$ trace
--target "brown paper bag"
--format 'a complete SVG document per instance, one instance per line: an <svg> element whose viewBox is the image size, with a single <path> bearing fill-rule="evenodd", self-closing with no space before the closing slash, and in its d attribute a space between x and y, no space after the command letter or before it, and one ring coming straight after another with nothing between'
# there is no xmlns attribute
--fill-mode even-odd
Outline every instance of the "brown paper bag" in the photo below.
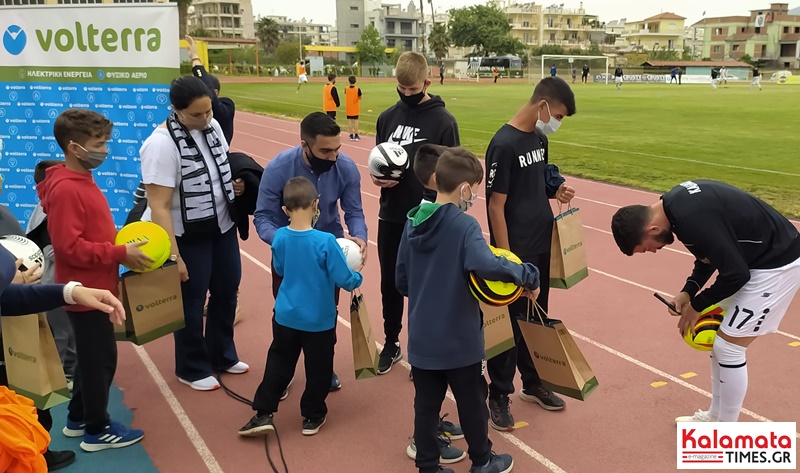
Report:
<svg viewBox="0 0 800 473"><path fill-rule="evenodd" d="M599 384L585 357L575 343L573 338L563 323L557 320L549 320L543 323L543 310L537 305L533 318L529 316L527 321L523 320L518 321L522 333L535 366L544 387L553 391L578 400L586 400Z"/></svg>
<svg viewBox="0 0 800 473"><path fill-rule="evenodd" d="M362 294L356 294L354 293L351 300L350 318L353 353L353 359L356 379L367 379L377 376L378 355L379 355L372 330L365 302Z"/></svg>
<svg viewBox="0 0 800 473"><path fill-rule="evenodd" d="M555 218L552 235L551 250L550 278L549 282L551 288L569 289L588 276L588 266L584 241L583 230L578 208L570 208L566 212L562 213Z"/></svg>
<svg viewBox="0 0 800 473"><path fill-rule="evenodd" d="M153 271L144 273L128 272L122 275L122 301L126 311L126 339L138 345L142 345L151 341L179 330L185 327L185 323L182 300L181 283L177 264L171 262Z"/></svg>
<svg viewBox="0 0 800 473"><path fill-rule="evenodd" d="M69 401L70 394L60 357L45 313L22 316L1 317L3 345L9 387L18 394L30 398L38 409L45 410Z"/></svg>
<svg viewBox="0 0 800 473"><path fill-rule="evenodd" d="M114 324L115 334L115 341L129 341L127 333L125 324L122 325ZM120 300L124 303L124 293L123 289L122 280L119 280L119 288Z"/></svg>
<svg viewBox="0 0 800 473"><path fill-rule="evenodd" d="M515 343L514 336L509 313L507 306L499 307L495 307L480 302L480 307L483 314L484 333L485 345L485 356L486 360L490 359L514 347Z"/></svg>

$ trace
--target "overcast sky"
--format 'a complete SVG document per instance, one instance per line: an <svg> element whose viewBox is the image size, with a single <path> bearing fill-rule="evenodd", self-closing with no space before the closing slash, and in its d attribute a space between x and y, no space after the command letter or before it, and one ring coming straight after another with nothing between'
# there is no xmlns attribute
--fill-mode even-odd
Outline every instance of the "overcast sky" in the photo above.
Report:
<svg viewBox="0 0 800 473"><path fill-rule="evenodd" d="M770 0L615 0L610 2L606 0L585 0L583 4L587 13L599 15L601 20L605 22L626 17L628 21L640 20L664 12L672 12L685 17L687 26L701 19L704 11L707 17L741 15L749 15L749 9L769 8ZM285 16L298 20L304 18L319 23L335 24L335 0L304 0L300 1L252 0L255 14ZM485 3L479 0L434 0L433 4L437 12L443 12L451 8ZM546 6L564 1L564 8L579 8L580 0L558 0L553 2L541 2ZM405 7L410 0L384 0L384 3L400 3ZM790 9L800 5L797 0L790 2ZM425 4L425 14L429 14L427 0ZM518 3L526 3L525 0L518 0ZM420 0L414 0L417 6Z"/></svg>

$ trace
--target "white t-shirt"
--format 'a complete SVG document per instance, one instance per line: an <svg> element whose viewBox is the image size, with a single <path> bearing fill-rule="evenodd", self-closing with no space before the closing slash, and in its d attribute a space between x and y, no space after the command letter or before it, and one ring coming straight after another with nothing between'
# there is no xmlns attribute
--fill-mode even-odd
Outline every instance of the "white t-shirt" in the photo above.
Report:
<svg viewBox="0 0 800 473"><path fill-rule="evenodd" d="M163 127L157 127L145 141L140 151L143 183L174 188L171 212L172 213L175 236L183 236L184 230L180 194L181 168L179 151L168 130ZM204 158L210 175L219 228L223 234L231 229L234 224L228 206L218 169L205 137L204 131L198 130L193 130L189 132L197 144ZM225 153L230 150L220 126L216 120L212 120L211 124L222 142ZM149 204L142 217L142 221L151 221L151 210Z"/></svg>

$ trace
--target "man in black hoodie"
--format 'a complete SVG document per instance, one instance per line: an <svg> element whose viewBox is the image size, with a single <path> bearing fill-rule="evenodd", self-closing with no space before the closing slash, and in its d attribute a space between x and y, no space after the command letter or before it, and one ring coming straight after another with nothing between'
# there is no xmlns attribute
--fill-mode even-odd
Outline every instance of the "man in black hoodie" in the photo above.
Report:
<svg viewBox="0 0 800 473"><path fill-rule="evenodd" d="M386 342L379 358L378 374L387 374L393 365L402 358L399 341L404 305L404 299L395 286L395 270L398 250L408 212L420 203L423 197L429 201L435 201L435 191L426 191L413 172L413 160L419 147L424 144L436 144L450 147L460 145L460 140L456 120L445 108L445 104L441 97L428 94L427 90L431 83L428 77L428 65L424 55L411 51L401 54L396 66L397 90L401 100L382 113L377 120L377 143L393 142L402 146L406 151L410 161L408 170L399 181L384 181L372 178L374 183L381 188L378 234L377 238L378 254L381 270L381 287L385 338Z"/></svg>

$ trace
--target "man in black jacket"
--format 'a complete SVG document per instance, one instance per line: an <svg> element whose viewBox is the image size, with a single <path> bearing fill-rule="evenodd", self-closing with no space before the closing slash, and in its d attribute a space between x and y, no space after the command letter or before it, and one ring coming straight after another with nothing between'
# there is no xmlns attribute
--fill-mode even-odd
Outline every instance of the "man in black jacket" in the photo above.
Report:
<svg viewBox="0 0 800 473"><path fill-rule="evenodd" d="M675 187L650 206L634 205L621 208L612 219L612 232L621 251L629 256L635 253L655 252L674 242L675 235L695 257L694 270L677 297L673 298L670 314L679 317L678 327L681 335L692 332L701 312L714 304L719 304L726 312L711 351L712 399L709 411L698 410L693 416L677 417L676 422L737 422L746 392L748 380L745 350L757 337L776 332L800 285L800 236L796 227L777 211L756 197L724 183L708 180L686 181ZM716 270L718 275L713 285L700 292Z"/></svg>

